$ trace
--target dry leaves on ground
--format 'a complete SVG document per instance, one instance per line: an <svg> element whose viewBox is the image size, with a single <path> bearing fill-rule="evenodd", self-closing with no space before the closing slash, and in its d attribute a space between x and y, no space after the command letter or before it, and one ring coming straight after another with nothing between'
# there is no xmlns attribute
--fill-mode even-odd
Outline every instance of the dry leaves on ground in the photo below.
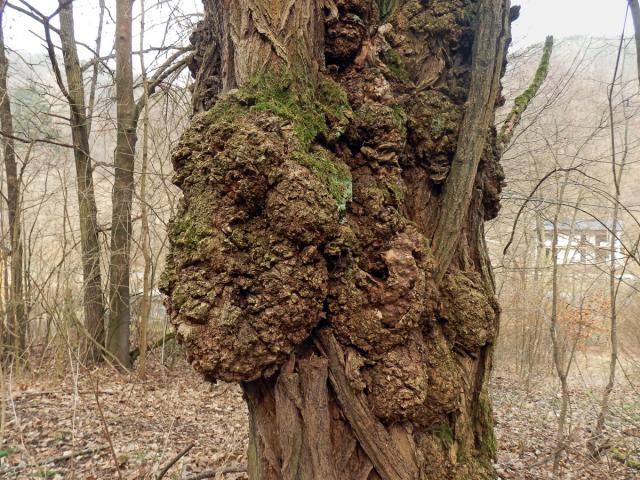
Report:
<svg viewBox="0 0 640 480"><path fill-rule="evenodd" d="M246 464L246 448L248 437L247 412L238 386L221 383L212 385L205 382L182 360L170 368L154 365L144 382L134 374L122 375L107 367L81 372L77 377L47 378L47 372L37 372L30 376L6 381L4 442L0 446L0 478L53 478L97 480L117 479L116 462L123 480L151 479L182 450L193 444L192 448L171 467L164 479L184 479L195 473L226 466ZM497 468L500 479L546 479L550 476L559 398L551 380L526 392L518 381L505 374L494 378L492 387L499 447ZM638 471L622 463L626 454L632 463L640 451L640 398L629 388L617 388L612 403L613 415L606 430L612 448L597 461L588 456L585 444L595 420L600 392L583 387L572 390L570 438L562 463L562 479L639 479ZM95 398L96 384L104 419L103 423ZM245 474L227 474L226 480L247 478ZM62 456L70 457L42 465L47 459ZM109 446L107 430L112 441L115 458ZM92 449L79 456L73 456L85 449ZM615 460L613 452L621 454Z"/></svg>

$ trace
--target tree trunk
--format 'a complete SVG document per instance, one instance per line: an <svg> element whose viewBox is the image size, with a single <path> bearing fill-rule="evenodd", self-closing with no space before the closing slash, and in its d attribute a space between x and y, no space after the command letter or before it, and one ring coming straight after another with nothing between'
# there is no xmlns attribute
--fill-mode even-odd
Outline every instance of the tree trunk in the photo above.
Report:
<svg viewBox="0 0 640 480"><path fill-rule="evenodd" d="M640 82L640 4L639 0L627 0L631 11L635 34L636 55L637 59L637 75Z"/></svg>
<svg viewBox="0 0 640 480"><path fill-rule="evenodd" d="M9 65L5 50L2 21L4 12L0 10L0 126L4 135L2 140L4 147L3 151L7 186L7 203L11 251L10 258L10 270L9 301L7 305L7 329L10 351L12 359L19 359L25 350L27 325L23 300L23 287L22 274L23 248L21 238L20 189L14 140L9 137L13 135L13 121L7 85Z"/></svg>
<svg viewBox="0 0 640 480"><path fill-rule="evenodd" d="M552 273L552 294L550 318L550 335L552 343L554 365L561 388L562 398L557 424L556 443L553 464L553 478L558 478L561 458L567 447L566 442L565 429L570 398L567 379L570 366L566 360L566 346L558 321L558 305L560 297L559 283L560 279L558 256L558 226L565 193L570 177L570 172L566 172L559 190L553 221L553 233L551 249Z"/></svg>
<svg viewBox="0 0 640 480"><path fill-rule="evenodd" d="M169 313L192 364L210 379L241 382L250 412L249 478L253 479L491 479L495 445L487 386L499 316L482 224L497 214L503 178L493 124L510 32L508 1L336 0L271 1L261 0L205 0L205 17L193 33L194 119L174 153L175 181L184 193L184 202L169 228L171 249L162 283Z"/></svg>
<svg viewBox="0 0 640 480"><path fill-rule="evenodd" d="M609 275L610 327L609 331L611 344L608 379L604 389L593 437L589 442L589 447L593 455L599 454L606 421L609 414L609 406L610 398L615 386L617 365L619 360L618 353L619 344L618 337L618 317L617 300L624 270L620 274L618 270L617 245L620 232L618 226L620 215L621 186L624 175L629 148L628 139L628 124L624 125L624 146L621 152L618 151L616 143L616 120L614 98L619 71L622 65L622 57L624 50L624 35L621 35L613 77L608 89L608 99L611 169L614 191L611 196L613 203L612 223L610 233L611 239L609 247ZM623 108L623 118L627 119L626 112ZM635 16L637 9L632 6L635 21Z"/></svg>
<svg viewBox="0 0 640 480"><path fill-rule="evenodd" d="M81 242L84 285L83 294L83 305L86 329L92 338L87 347L89 360L97 361L102 358L102 347L104 343L104 309L100 260L100 250L92 163L89 145L89 131L85 103L83 79L74 36L73 3L65 0L59 0L60 10L60 36L68 89L65 86L58 70L52 44L49 48L49 56L55 67L57 82L69 101L71 116L71 129L74 147Z"/></svg>
<svg viewBox="0 0 640 480"><path fill-rule="evenodd" d="M133 95L132 52L132 0L117 0L116 5L116 89L117 111L117 142L114 161L115 174L112 198L113 209L112 216L110 275L110 309L108 335L108 349L124 368L129 368L131 363L129 354L130 348L130 250L132 223L131 217L132 199L134 184L134 161L137 138L134 118L135 106Z"/></svg>
<svg viewBox="0 0 640 480"><path fill-rule="evenodd" d="M141 13L140 18L140 66L143 85L143 97L142 156L139 189L140 216L141 222L140 247L144 262L142 295L140 302L140 314L138 342L139 347L138 373L142 379L146 374L146 363L148 336L148 328L150 316L152 295L152 281L153 261L151 249L150 232L147 198L147 182L149 139L149 92L147 75L143 52L144 48L145 16L144 0L140 0Z"/></svg>

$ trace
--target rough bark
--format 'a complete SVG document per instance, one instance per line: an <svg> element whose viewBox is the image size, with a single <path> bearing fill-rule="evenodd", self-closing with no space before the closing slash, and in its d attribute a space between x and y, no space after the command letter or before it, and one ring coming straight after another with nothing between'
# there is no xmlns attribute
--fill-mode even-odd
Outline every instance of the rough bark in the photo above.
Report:
<svg viewBox="0 0 640 480"><path fill-rule="evenodd" d="M116 358L122 367L129 368L132 362L129 355L130 345L130 250L132 227L131 211L134 186L134 159L137 140L135 114L136 107L133 96L132 52L132 0L117 0L116 5L116 89L117 111L117 140L114 161L114 181L112 199L111 258L109 272L109 317L107 343L109 352Z"/></svg>
<svg viewBox="0 0 640 480"><path fill-rule="evenodd" d="M83 79L74 36L73 3L65 0L59 0L60 10L60 33L67 87L58 68L52 43L49 42L49 57L52 62L58 83L69 103L76 172L76 178L79 212L84 287L83 292L83 304L85 324L87 330L93 339L87 346L89 360L97 361L102 358L101 346L104 345L104 309L101 274L100 253L92 162L89 145L89 128L86 113Z"/></svg>
<svg viewBox="0 0 640 480"><path fill-rule="evenodd" d="M503 178L492 124L509 35L509 2L485 0L370 2L365 0L307 1L205 0L205 18L193 33L194 108L197 113L174 153L175 181L184 193L184 201L169 230L171 249L162 283L171 319L194 367L210 379L241 382L250 411L249 475L251 479L312 478L369 479L491 479L495 446L487 386L499 316L482 223L496 215ZM441 219L446 217L455 231L442 255L431 248ZM458 206L452 206L445 184L465 185ZM469 163L454 173L454 159Z"/></svg>
<svg viewBox="0 0 640 480"><path fill-rule="evenodd" d="M207 14L207 20L198 25L192 37L192 42L196 48L191 67L196 82L193 92L194 111L206 111L215 100L217 94L244 85L260 72L282 70L314 77L319 70L324 53L322 14L323 1L313 0L276 0L268 2L261 0L245 0L237 2L226 0L203 0Z"/></svg>
<svg viewBox="0 0 640 480"><path fill-rule="evenodd" d="M444 187L441 210L433 237L433 249L436 262L436 281L440 281L447 271L464 224L463 219L467 214L471 202L478 169L486 144L487 131L495 116L495 109L488 107L496 104L500 91L500 82L503 72L503 62L510 25L508 16L503 8L502 0L487 0L480 1L473 49L471 75L467 102L454 157Z"/></svg>
<svg viewBox="0 0 640 480"><path fill-rule="evenodd" d="M11 137L13 133L13 119L7 85L9 64L5 50L3 30L3 21L4 5L0 13L0 127L3 133L2 141L7 189L6 199L8 212L10 243L10 275L9 294L7 306L7 341L12 359L19 359L25 349L27 325L23 299L22 263L23 259L23 248L21 239L20 184L16 159L15 142Z"/></svg>

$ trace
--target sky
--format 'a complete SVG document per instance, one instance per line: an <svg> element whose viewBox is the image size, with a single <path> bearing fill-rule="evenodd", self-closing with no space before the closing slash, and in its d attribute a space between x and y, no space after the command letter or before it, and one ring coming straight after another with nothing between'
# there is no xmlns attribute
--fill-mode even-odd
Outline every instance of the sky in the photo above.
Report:
<svg viewBox="0 0 640 480"><path fill-rule="evenodd" d="M175 41L175 32L179 30L179 26L169 33L169 41L164 38L166 31L165 26L168 20L172 18L172 25L176 25L176 16L201 12L202 0L181 0L170 2L154 0L136 0L133 5L134 50L138 50L139 40L137 33L140 29L140 8L143 3L148 12L145 19L145 47L167 45ZM6 45L10 48L23 52L43 53L43 43L44 29L41 24L7 7L4 31ZM73 0L74 11L75 36L77 41L85 43L91 47L95 46L99 23L99 0ZM115 0L106 0L107 10L104 21L101 54L105 55L112 48L115 29ZM45 15L49 15L57 9L58 0L30 0L29 4ZM93 55L81 46L78 52L81 58L88 59ZM57 17L51 22L55 27L60 26ZM11 0L11 3L25 7L16 0ZM179 5L179 11L172 9L172 5ZM59 44L58 37L54 35L54 41Z"/></svg>
<svg viewBox="0 0 640 480"><path fill-rule="evenodd" d="M514 48L523 47L544 41L546 35L553 35L559 39L565 37L580 35L587 35L599 37L619 37L623 25L628 0L518 0L511 3L521 5L520 17L513 25ZM632 24L629 17L627 34L633 34Z"/></svg>
<svg viewBox="0 0 640 480"><path fill-rule="evenodd" d="M610 37L619 36L624 20L627 0L515 0L511 3L522 5L520 19L513 26L514 48L518 49L543 41L546 35L552 34L558 38L577 35L586 35ZM29 31L32 30L39 34L43 31L41 26L10 10L7 15L5 30L6 43L9 47L22 51L42 52L41 41ZM76 21L77 39L93 45L97 29L98 17L96 13L98 0L74 0L76 12ZM161 33L162 15L170 15L166 9L154 18L148 19L148 23L156 23L156 34L149 34L149 44L159 43ZM45 13L53 11L57 3L55 0L32 0L32 4ZM196 12L199 8L200 0L183 0L180 7L186 12ZM107 17L108 23L105 30L105 35L112 35L113 27L111 20ZM157 4L155 1L147 0L147 5ZM140 1L136 1L133 8L139 8ZM110 48L109 42L105 42L105 48ZM634 31L629 27L629 35ZM114 3L108 0L107 4Z"/></svg>

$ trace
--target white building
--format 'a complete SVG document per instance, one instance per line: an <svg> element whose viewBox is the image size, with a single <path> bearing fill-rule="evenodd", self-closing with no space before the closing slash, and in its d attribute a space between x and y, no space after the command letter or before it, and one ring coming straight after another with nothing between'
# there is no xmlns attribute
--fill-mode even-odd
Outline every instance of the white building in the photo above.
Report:
<svg viewBox="0 0 640 480"><path fill-rule="evenodd" d="M614 229L612 220L597 221L593 220L579 220L574 222L568 221L560 221L558 225L557 260L559 264L600 264L604 266L609 263L612 241L614 246L614 255L617 263L622 263L625 257L622 252L620 239L622 234L623 223L618 221ZM547 220L544 224L544 245L547 256L551 256L554 229L553 222Z"/></svg>

